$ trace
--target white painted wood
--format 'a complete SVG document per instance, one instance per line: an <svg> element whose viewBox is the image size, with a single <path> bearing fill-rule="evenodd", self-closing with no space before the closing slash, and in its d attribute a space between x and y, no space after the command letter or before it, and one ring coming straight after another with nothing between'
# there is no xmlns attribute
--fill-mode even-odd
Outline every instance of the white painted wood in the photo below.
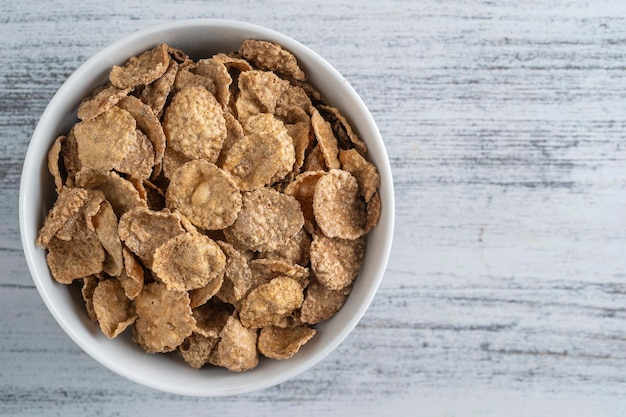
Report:
<svg viewBox="0 0 626 417"><path fill-rule="evenodd" d="M228 412L230 416L357 415L492 416L623 416L626 409L626 182L626 3L619 1L463 1L219 1L40 1L0 2L0 266L0 415L23 416L146 415L209 415ZM379 124L391 159L397 196L397 229L389 268L376 300L352 335L326 360L297 378L265 391L228 399L199 399L167 395L133 384L108 371L80 351L54 321L39 298L23 261L17 219L17 198L22 161L34 126L50 98L72 71L98 50L131 31L166 20L195 17L231 18L265 25L294 37L327 58L361 94Z"/></svg>

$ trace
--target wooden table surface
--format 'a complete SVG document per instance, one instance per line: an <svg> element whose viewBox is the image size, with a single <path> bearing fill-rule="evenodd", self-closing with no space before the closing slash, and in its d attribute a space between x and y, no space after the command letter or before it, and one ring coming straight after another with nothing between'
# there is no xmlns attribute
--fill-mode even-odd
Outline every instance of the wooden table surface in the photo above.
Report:
<svg viewBox="0 0 626 417"><path fill-rule="evenodd" d="M626 409L626 3L619 1L451 1L210 1L27 1L0 1L0 409L6 416L177 415L280 416L355 415L445 416L623 416ZM260 24L282 32L306 44L333 64L359 92L379 125L392 165L397 202L395 240L386 275L376 298L357 328L335 352L309 371L274 388L232 398L211 399L181 397L154 391L123 379L88 357L67 337L44 306L27 271L20 243L17 206L22 163L33 129L52 95L78 66L103 47L133 31L155 23L195 17L229 18Z"/></svg>

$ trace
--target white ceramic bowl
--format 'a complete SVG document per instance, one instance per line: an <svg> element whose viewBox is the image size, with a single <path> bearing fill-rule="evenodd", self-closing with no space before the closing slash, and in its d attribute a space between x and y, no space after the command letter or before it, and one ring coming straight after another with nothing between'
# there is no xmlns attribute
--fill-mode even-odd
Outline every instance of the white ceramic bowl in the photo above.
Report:
<svg viewBox="0 0 626 417"><path fill-rule="evenodd" d="M391 247L394 221L394 200L391 170L383 141L371 115L358 95L343 77L319 55L291 38L263 27L235 21L202 19L175 22L158 25L131 34L105 48L87 61L71 75L54 96L44 112L33 134L24 163L19 194L19 217L23 247L30 272L40 294L53 316L68 335L88 354L103 365L122 376L143 385L171 393L195 396L223 396L249 392L276 385L303 372L323 359L345 339L362 317L372 300L384 275ZM382 209L379 223L368 238L364 265L346 304L335 317L317 326L318 334L293 357L284 361L262 359L254 370L239 374L211 367L198 370L191 368L176 355L149 355L131 341L128 333L109 341L87 317L80 294L53 281L46 263L44 250L35 245L37 233L56 196L52 179L47 170L46 155L54 139L60 134L66 133L76 121L76 109L81 99L96 86L105 82L111 66L123 63L130 57L164 42L181 49L195 59L209 57L215 53L235 50L246 37L278 42L295 54L311 82L330 102L344 113L369 148L370 158L378 168L382 179L380 190Z"/></svg>

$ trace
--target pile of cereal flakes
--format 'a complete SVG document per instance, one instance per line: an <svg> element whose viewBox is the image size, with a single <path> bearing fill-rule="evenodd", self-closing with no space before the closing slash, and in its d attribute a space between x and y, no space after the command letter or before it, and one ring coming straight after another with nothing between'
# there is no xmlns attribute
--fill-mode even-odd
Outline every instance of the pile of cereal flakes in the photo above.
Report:
<svg viewBox="0 0 626 417"><path fill-rule="evenodd" d="M48 154L48 164L58 196L38 235L37 244L47 250L46 260L56 282L81 286L88 315L110 339L132 327L132 340L149 353L178 351L189 365L198 368L210 364L239 372L254 368L262 356L287 360L317 333L313 326L334 316L346 301L363 262L365 235L377 224L380 212L379 175L375 166L367 160L367 149L338 110L327 103L309 83L294 56L277 44L246 39L238 51L193 61L181 50L162 44L111 69L108 83L94 90L78 107L78 121L67 135L56 138Z"/></svg>

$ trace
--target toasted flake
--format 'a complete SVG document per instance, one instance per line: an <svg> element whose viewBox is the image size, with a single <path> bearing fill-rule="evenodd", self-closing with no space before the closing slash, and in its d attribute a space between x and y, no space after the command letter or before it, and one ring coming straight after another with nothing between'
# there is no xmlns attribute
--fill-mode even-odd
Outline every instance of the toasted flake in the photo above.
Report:
<svg viewBox="0 0 626 417"><path fill-rule="evenodd" d="M224 275L220 274L219 276L212 280L207 284L203 287L195 289L188 291L191 299L190 306L194 308L204 305L206 303L214 296L219 292L223 284L224 280Z"/></svg>
<svg viewBox="0 0 626 417"><path fill-rule="evenodd" d="M280 276L273 279L268 283L261 285L250 292L242 303L241 309L239 314L242 325L249 328L259 328L279 323L281 320L293 313L294 310L301 307L303 300L303 290L301 285L294 279L287 277Z"/></svg>
<svg viewBox="0 0 626 417"><path fill-rule="evenodd" d="M146 285L134 301L134 306L137 317L133 330L133 340L149 353L166 352L174 351L193 331L195 323L189 303L189 297L187 293L168 289L164 284L156 282Z"/></svg>
<svg viewBox="0 0 626 417"><path fill-rule="evenodd" d="M283 245L297 233L303 225L304 220L298 201L292 197L268 188L264 188L254 191L243 193L243 205L240 213L235 223L223 231L230 242L235 242L241 246L254 251L272 251Z"/></svg>
<svg viewBox="0 0 626 417"><path fill-rule="evenodd" d="M100 203L100 210L92 217L91 221L95 229L96 234L105 251L105 259L103 265L103 271L112 276L119 276L122 272L124 262L122 252L122 246L117 231L117 218L109 202L105 200Z"/></svg>
<svg viewBox="0 0 626 417"><path fill-rule="evenodd" d="M369 202L373 195L380 186L380 177L375 166L369 162L354 149L350 149L348 150L340 150L339 156L343 170L350 172L356 179L359 186L360 193L364 197L365 203Z"/></svg>
<svg viewBox="0 0 626 417"><path fill-rule="evenodd" d="M352 288L349 286L339 290L331 290L317 280L313 280L307 288L306 294L301 308L300 321L313 325L333 317L341 308L345 303L347 298Z"/></svg>
<svg viewBox="0 0 626 417"><path fill-rule="evenodd" d="M153 144L141 130L137 129L136 132L136 140L130 151L123 160L114 167L116 171L130 175L132 178L140 180L147 179L151 176L154 166L154 151Z"/></svg>
<svg viewBox="0 0 626 417"><path fill-rule="evenodd" d="M281 260L293 264L297 264L305 267L309 261L309 254L311 241L311 237L303 227L299 232L290 239L282 246L278 248L274 251L261 253L261 256L269 260Z"/></svg>
<svg viewBox="0 0 626 417"><path fill-rule="evenodd" d="M233 176L235 181L241 190L246 191L257 189L283 179L292 170L295 159L295 151L292 140L287 131L284 124L269 114L260 114L247 120L243 127L246 137L233 144L227 155L222 168Z"/></svg>
<svg viewBox="0 0 626 417"><path fill-rule="evenodd" d="M226 256L226 260L224 274L224 281L219 291L216 295L221 301L235 305L245 296L252 287L252 274L246 257L244 256L231 245L229 243L218 241L218 244Z"/></svg>
<svg viewBox="0 0 626 417"><path fill-rule="evenodd" d="M183 51L177 48L176 48L169 45L167 47L167 51L168 53L172 58L174 60L178 63L182 63L190 60L187 54Z"/></svg>
<svg viewBox="0 0 626 417"><path fill-rule="evenodd" d="M168 146L192 159L203 158L213 163L217 160L223 143L227 134L222 108L213 95L203 87L188 87L178 92L172 99L164 114L163 127L167 140Z"/></svg>
<svg viewBox="0 0 626 417"><path fill-rule="evenodd" d="M367 214L365 228L367 234L370 230L378 224L381 208L381 201L378 192L375 192L370 200L367 205Z"/></svg>
<svg viewBox="0 0 626 417"><path fill-rule="evenodd" d="M313 210L313 199L317 183L320 178L325 175L325 171L305 171L297 176L284 190L285 194L293 196L300 204L304 219L305 225L310 232L316 228L315 216Z"/></svg>
<svg viewBox="0 0 626 417"><path fill-rule="evenodd" d="M155 250L152 269L160 280L170 289L181 291L187 291L203 287L213 280L223 276L225 263L225 256L218 245L211 239L201 234L188 232L173 237Z"/></svg>
<svg viewBox="0 0 626 417"><path fill-rule="evenodd" d="M300 348L316 334L315 330L305 325L289 328L282 328L274 326L264 327L260 332L257 345L260 353L269 358L281 360L287 359L291 357L300 350Z"/></svg>
<svg viewBox="0 0 626 417"><path fill-rule="evenodd" d="M219 103L225 108L228 106L230 98L229 88L232 80L227 68L222 61L212 58L199 60L194 70L195 73L209 78L213 80L213 89L211 91Z"/></svg>
<svg viewBox="0 0 626 417"><path fill-rule="evenodd" d="M109 83L110 84L96 88L91 95L83 100L80 104L77 111L78 118L82 120L90 120L105 112L116 104L121 99L126 96L131 92L132 88L125 88L121 89Z"/></svg>
<svg viewBox="0 0 626 417"><path fill-rule="evenodd" d="M131 300L135 299L142 289L144 284L144 270L141 264L129 250L123 247L122 252L124 263L124 267L121 273L117 278L120 282L127 298Z"/></svg>
<svg viewBox="0 0 626 417"><path fill-rule="evenodd" d="M188 162L194 159L188 157L181 153L174 150L170 147L167 147L164 154L163 163L162 167L164 178L170 179L175 171L181 166L187 162Z"/></svg>
<svg viewBox="0 0 626 417"><path fill-rule="evenodd" d="M240 92L240 96L236 104L239 118L244 119L255 114L262 113L274 113L276 108L277 103L282 94L289 88L289 82L280 78L273 73L268 71L258 71L254 70L241 73L238 80L238 84ZM255 109L249 108L251 100L254 104Z"/></svg>
<svg viewBox="0 0 626 417"><path fill-rule="evenodd" d="M85 303L86 310L90 319L95 323L97 320L93 304L93 294L95 289L98 284L98 279L96 275L90 275L83 278L83 284L81 290L82 297Z"/></svg>
<svg viewBox="0 0 626 417"><path fill-rule="evenodd" d="M103 171L107 171L112 169L123 160L132 149L136 141L136 123L134 118L126 111L115 106L93 119L77 123L73 130L78 149L78 155L82 166Z"/></svg>
<svg viewBox="0 0 626 417"><path fill-rule="evenodd" d="M302 121L309 122L309 117L308 113L312 105L313 104L302 87L290 85L280 96L277 101L274 113L275 115L286 123L290 123L294 124Z"/></svg>
<svg viewBox="0 0 626 417"><path fill-rule="evenodd" d="M93 224L93 217L97 214L100 209L101 204L105 199L103 194L99 191L88 191L88 195L86 199L78 212L67 220L63 226L56 232L55 237L67 241L74 239L85 239L93 237L95 234L95 228Z"/></svg>
<svg viewBox="0 0 626 417"><path fill-rule="evenodd" d="M61 157L67 176L66 181L64 185L68 187L73 187L76 173L82 169L82 164L79 157L78 151L78 147L73 128L65 139L61 143Z"/></svg>
<svg viewBox="0 0 626 417"><path fill-rule="evenodd" d="M249 71L253 69L249 62L247 60L222 53L218 53L211 58L221 63L225 66L230 70L235 70L240 72L245 71Z"/></svg>
<svg viewBox="0 0 626 417"><path fill-rule="evenodd" d="M151 83L145 86L141 93L140 99L149 106L157 117L161 117L164 107L172 89L179 65L174 59L171 59L167 69L163 75Z"/></svg>
<svg viewBox="0 0 626 417"><path fill-rule="evenodd" d="M322 117L317 109L311 106L311 121L314 133L317 139L319 148L324 158L326 164L329 168L334 169L340 168L340 163L338 157L339 148L336 137L335 137L330 124Z"/></svg>
<svg viewBox="0 0 626 417"><path fill-rule="evenodd" d="M65 224L69 219L76 215L88 198L89 194L87 190L79 188L71 188L63 187L60 192L57 199L48 214L41 229L39 231L36 243L42 247L47 247L50 241L55 235Z"/></svg>
<svg viewBox="0 0 626 417"><path fill-rule="evenodd" d="M162 189L152 182L148 180L145 180L141 183L145 192L145 199L148 207L152 210L156 211L160 211L165 208L165 195Z"/></svg>
<svg viewBox="0 0 626 417"><path fill-rule="evenodd" d="M64 284L70 284L73 280L98 273L102 271L105 254L103 247L97 237L93 236L85 239L73 239L69 241L61 240L57 238L52 238L47 245L48 251L46 256L46 260L54 279L58 282Z"/></svg>
<svg viewBox="0 0 626 417"><path fill-rule="evenodd" d="M324 171L329 170L325 160L320 148L319 144L316 144L306 156L301 171Z"/></svg>
<svg viewBox="0 0 626 417"><path fill-rule="evenodd" d="M126 297L123 288L117 279L106 279L98 282L93 294L93 308L100 327L103 333L109 338L113 338L120 334L135 321L136 317L132 311L130 304L130 300Z"/></svg>
<svg viewBox="0 0 626 417"><path fill-rule="evenodd" d="M162 161L166 144L166 140L163 128L158 118L154 113L149 105L145 104L136 97L130 96L121 100L118 104L119 107L130 113L136 122L136 126L143 132L153 145L153 154L154 160L152 165L157 165ZM143 178L143 176L134 175Z"/></svg>
<svg viewBox="0 0 626 417"><path fill-rule="evenodd" d="M66 136L60 136L55 139L48 153L47 158L48 169L50 173L54 177L55 188L58 195L63 187L63 179L62 177L59 163L60 159L62 146L62 142L66 139Z"/></svg>
<svg viewBox="0 0 626 417"><path fill-rule="evenodd" d="M310 254L311 260L311 269L319 281L328 288L332 290L340 290L345 288L351 284L357 276L363 262L364 254L364 242L362 238L354 240L350 240L337 238L330 238L320 234L316 234L313 238Z"/></svg>
<svg viewBox="0 0 626 417"><path fill-rule="evenodd" d="M210 337L219 338L219 335L226 324L233 311L233 307L218 300L213 299L206 303L193 309L193 316L196 321L194 332Z"/></svg>
<svg viewBox="0 0 626 417"><path fill-rule="evenodd" d="M123 66L113 66L108 78L112 84L120 89L131 88L139 85L151 83L163 75L168 68L169 60L169 56L167 52L167 45L162 44L135 57L131 57Z"/></svg>
<svg viewBox="0 0 626 417"><path fill-rule="evenodd" d="M313 210L317 224L326 236L348 239L355 239L365 234L366 214L365 205L360 196L357 181L350 173L342 170L331 170L317 181L313 198Z"/></svg>
<svg viewBox="0 0 626 417"><path fill-rule="evenodd" d="M297 264L287 262L283 260L273 260L260 258L249 261L249 264L252 275L253 288L268 283L273 279L280 276L291 278L295 280L304 288L308 285L309 279L309 269Z"/></svg>
<svg viewBox="0 0 626 417"><path fill-rule="evenodd" d="M126 180L113 171L103 172L86 168L76 174L76 184L80 187L91 190L98 190L102 192L111 205L117 217L119 217L124 213L136 207L146 207L146 202L140 196L140 194L130 181Z"/></svg>
<svg viewBox="0 0 626 417"><path fill-rule="evenodd" d="M179 347L179 350L186 363L195 368L199 369L206 364L209 360L210 355L219 340L218 337L208 337L198 333L193 333L188 337L187 337Z"/></svg>
<svg viewBox="0 0 626 417"><path fill-rule="evenodd" d="M289 124L285 125L289 135L292 139L295 153L295 160L291 174L291 179L299 173L304 164L306 153L311 147L313 141L312 128L308 119L305 121L298 122L294 124Z"/></svg>
<svg viewBox="0 0 626 417"><path fill-rule="evenodd" d="M186 163L179 167L173 174L166 195L166 204L168 208L178 210L195 225L204 229L213 230L222 229L233 224L242 206L242 199L241 194L230 174L219 168L215 165L204 160L195 160Z"/></svg>
<svg viewBox="0 0 626 417"><path fill-rule="evenodd" d="M146 267L152 268L153 259L155 250L170 239L185 232L182 226L180 216L173 213L152 211L145 207L138 207L127 212L122 215L119 221L118 228L118 232L121 239L124 243L134 254L138 256Z"/></svg>
<svg viewBox="0 0 626 417"><path fill-rule="evenodd" d="M225 123L226 121L227 136L222 146L216 165L222 168L225 161L228 153L234 144L244 138L244 132L242 127L238 120L230 113L224 113Z"/></svg>
<svg viewBox="0 0 626 417"><path fill-rule="evenodd" d="M258 336L255 330L245 328L235 317L231 316L222 330L220 334L220 340L213 352L210 358L210 362L215 365L223 367L235 372L241 372L252 369L257 366L258 362L257 343Z"/></svg>
<svg viewBox="0 0 626 417"><path fill-rule="evenodd" d="M289 76L297 80L305 80L306 76L300 68L294 55L278 44L265 41L255 40L245 40L240 47L239 52L243 57L254 62L260 69L271 70Z"/></svg>
<svg viewBox="0 0 626 417"><path fill-rule="evenodd" d="M354 148L358 153L364 157L367 155L367 146L355 133L345 117L340 113L338 109L327 105L320 105L318 108L321 115L329 122L341 149L349 149Z"/></svg>
<svg viewBox="0 0 626 417"><path fill-rule="evenodd" d="M212 93L216 90L214 79L198 73L196 71L198 64L197 62L193 62L189 60L180 64L176 76L173 87L174 92L176 93L186 88L195 87L201 87Z"/></svg>

